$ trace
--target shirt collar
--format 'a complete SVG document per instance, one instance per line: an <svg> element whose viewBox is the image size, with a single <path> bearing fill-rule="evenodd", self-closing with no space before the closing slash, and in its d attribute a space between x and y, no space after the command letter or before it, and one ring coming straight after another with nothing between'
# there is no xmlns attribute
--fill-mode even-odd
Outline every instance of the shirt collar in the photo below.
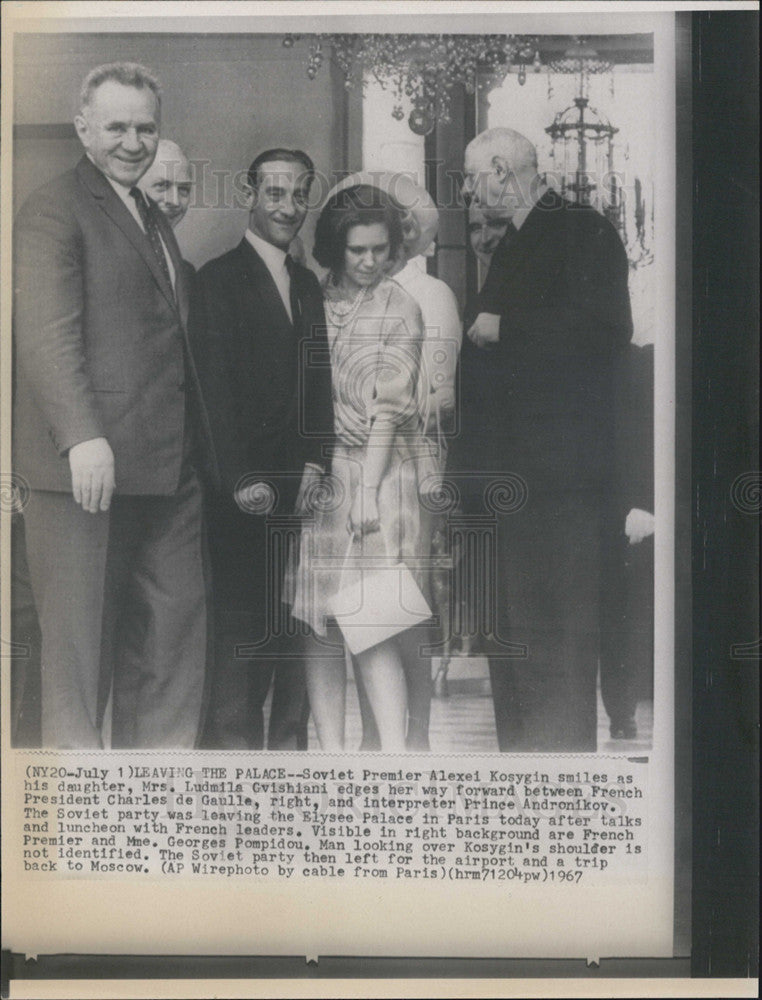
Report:
<svg viewBox="0 0 762 1000"><path fill-rule="evenodd" d="M250 229L246 229L245 238L260 256L271 271L278 270L285 270L286 252L264 240Z"/></svg>

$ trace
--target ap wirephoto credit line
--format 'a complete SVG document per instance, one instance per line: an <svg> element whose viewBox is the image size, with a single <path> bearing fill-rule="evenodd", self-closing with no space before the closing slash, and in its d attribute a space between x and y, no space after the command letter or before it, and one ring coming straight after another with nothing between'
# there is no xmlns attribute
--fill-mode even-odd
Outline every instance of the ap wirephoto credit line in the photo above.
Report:
<svg viewBox="0 0 762 1000"><path fill-rule="evenodd" d="M14 889L12 951L172 954L190 931L202 953L565 957L673 955L675 19L671 12L454 12L316 11L297 20L244 4L234 16L190 3L188 15L90 11L14 21L2 125L13 143L2 213L14 223L4 267L3 372L13 396L2 496L11 574L3 624L5 732L4 876ZM141 912L127 929L110 906Z"/></svg>

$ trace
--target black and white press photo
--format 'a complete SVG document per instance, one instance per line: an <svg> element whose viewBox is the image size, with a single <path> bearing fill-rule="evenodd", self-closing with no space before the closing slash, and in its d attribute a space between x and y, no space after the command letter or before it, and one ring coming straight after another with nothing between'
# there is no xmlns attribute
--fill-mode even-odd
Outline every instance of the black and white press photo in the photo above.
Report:
<svg viewBox="0 0 762 1000"><path fill-rule="evenodd" d="M23 996L24 980L170 973L165 995L226 995L231 983L187 983L171 976L268 976L265 993L291 995L297 977L320 992L333 975L450 977L430 993L449 996L459 977L569 976L729 974L745 929L723 915L751 904L751 796L740 797L758 735L749 698L758 652L748 577L758 529L751 315L756 308L751 223L755 176L737 122L752 122L740 70L759 57L739 28L725 58L706 32L730 32L731 18L639 4L318 2L31 4L3 3L0 541L3 810L3 977Z"/></svg>
<svg viewBox="0 0 762 1000"><path fill-rule="evenodd" d="M492 753L640 752L652 746L654 715L654 355L670 350L670 321L659 308L659 174L651 115L656 100L653 31L621 29L606 15L594 33L512 31L508 18L497 33L320 34L307 32L18 33L14 41L13 201L12 738L15 747L79 749Z"/></svg>

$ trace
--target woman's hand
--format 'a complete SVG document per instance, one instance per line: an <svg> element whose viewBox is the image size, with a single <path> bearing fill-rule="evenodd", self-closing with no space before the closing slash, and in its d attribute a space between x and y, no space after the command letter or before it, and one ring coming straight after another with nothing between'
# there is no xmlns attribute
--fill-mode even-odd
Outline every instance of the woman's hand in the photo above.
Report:
<svg viewBox="0 0 762 1000"><path fill-rule="evenodd" d="M361 486L357 490L353 499L350 511L348 525L348 531L355 535L362 535L371 533L379 530L380 526L377 499L377 486Z"/></svg>

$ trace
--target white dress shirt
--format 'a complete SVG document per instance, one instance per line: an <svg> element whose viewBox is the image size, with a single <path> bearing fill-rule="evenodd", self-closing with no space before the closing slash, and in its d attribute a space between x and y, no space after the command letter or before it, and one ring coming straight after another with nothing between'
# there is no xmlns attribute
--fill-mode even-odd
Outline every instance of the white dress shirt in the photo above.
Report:
<svg viewBox="0 0 762 1000"><path fill-rule="evenodd" d="M293 322L290 299L290 277L286 265L286 252L269 243L248 228L245 233L245 238L261 257L268 269L276 285L290 321Z"/></svg>

